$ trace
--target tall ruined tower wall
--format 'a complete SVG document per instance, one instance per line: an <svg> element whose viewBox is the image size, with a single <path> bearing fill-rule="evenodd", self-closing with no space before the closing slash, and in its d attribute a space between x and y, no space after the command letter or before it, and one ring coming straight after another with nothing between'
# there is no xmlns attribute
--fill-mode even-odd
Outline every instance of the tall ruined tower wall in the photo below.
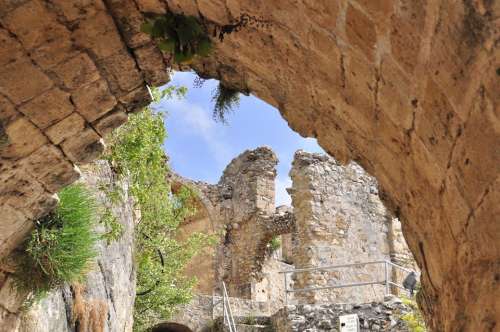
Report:
<svg viewBox="0 0 500 332"><path fill-rule="evenodd" d="M293 251L293 262L298 269L303 268L389 260L399 257L408 257L409 251L400 233L392 225L393 217L380 200L376 181L353 162L344 167L329 156L298 151L295 155L291 172L292 184L291 193L296 223L296 228ZM294 274L296 289L362 282L383 281L385 277L384 265L371 265L343 268L334 270L299 273ZM385 290L383 286L370 286L301 293L296 294L298 300L306 303L333 302L346 302L359 303L379 300L383 297ZM412 260L405 262L400 258L399 263L411 264Z"/></svg>

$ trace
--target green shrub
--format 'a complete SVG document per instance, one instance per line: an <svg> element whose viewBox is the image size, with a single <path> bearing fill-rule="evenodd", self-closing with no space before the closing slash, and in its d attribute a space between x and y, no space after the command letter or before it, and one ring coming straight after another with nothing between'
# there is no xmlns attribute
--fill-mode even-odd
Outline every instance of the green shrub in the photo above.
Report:
<svg viewBox="0 0 500 332"><path fill-rule="evenodd" d="M409 307L412 311L401 316L401 319L407 323L410 332L425 332L427 331L423 317L417 304L413 299L405 298L407 297L402 297L402 300L405 305Z"/></svg>
<svg viewBox="0 0 500 332"><path fill-rule="evenodd" d="M226 123L226 115L231 112L235 110L239 106L240 98L240 92L237 90L229 88L220 83L219 84L213 94L212 101L214 102L213 117L218 122Z"/></svg>
<svg viewBox="0 0 500 332"><path fill-rule="evenodd" d="M95 245L99 237L93 232L96 220L96 203L91 193L82 184L74 184L65 188L59 193L60 203L54 211L36 222L36 226L30 237L25 244L25 255L21 255L21 261L15 273L17 287L25 291L32 292L34 300L42 298L48 291L64 284L82 280L85 274L89 269L96 255Z"/></svg>
<svg viewBox="0 0 500 332"><path fill-rule="evenodd" d="M155 16L145 22L141 26L141 31L148 34L157 41L158 48L162 51L172 53L175 63L188 63L196 56L207 56L212 49L212 43L205 28L197 18L193 16L186 16L169 12L164 15Z"/></svg>
<svg viewBox="0 0 500 332"><path fill-rule="evenodd" d="M269 243L269 247L272 252L276 251L277 250L281 247L281 240L280 236L274 236Z"/></svg>
<svg viewBox="0 0 500 332"><path fill-rule="evenodd" d="M184 186L174 192L171 188L168 179L169 171L163 145L166 135L162 114L147 108L143 111L130 116L128 123L114 132L110 138L107 156L113 167L120 174L128 176L130 184L129 190L141 212L141 217L136 227L135 233L137 272L137 294L134 311L134 331L142 331L169 318L177 305L189 302L195 280L183 276L183 270L188 261L204 246L208 243L208 236L196 233L183 243L176 240L178 226L186 217L195 211L192 204L195 193L189 188ZM165 95L169 97L180 90L170 87ZM159 96L158 91L154 91L154 95Z"/></svg>
<svg viewBox="0 0 500 332"><path fill-rule="evenodd" d="M100 218L99 222L104 226L105 232L99 237L104 240L105 240L108 245L112 242L116 241L120 239L123 233L123 226L118 220L110 208L104 207L102 212Z"/></svg>

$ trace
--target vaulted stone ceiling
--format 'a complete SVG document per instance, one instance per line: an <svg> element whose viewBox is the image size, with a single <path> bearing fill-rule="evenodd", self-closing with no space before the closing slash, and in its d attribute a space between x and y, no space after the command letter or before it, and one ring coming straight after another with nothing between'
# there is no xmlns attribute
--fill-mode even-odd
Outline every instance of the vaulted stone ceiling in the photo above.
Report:
<svg viewBox="0 0 500 332"><path fill-rule="evenodd" d="M73 165L95 159L103 149L102 136L125 121L128 113L140 109L149 99L145 84L157 85L168 81L169 57L161 54L150 39L138 31L145 12L163 13L166 9L198 16L211 27L228 23L243 13L258 17L272 24L265 27L251 27L226 36L212 55L191 65L200 75L221 79L226 85L249 91L278 108L291 127L304 136L317 137L321 146L340 161L355 160L378 179L384 201L402 221L408 243L423 271L423 307L434 331L489 331L498 326L500 286L500 148L500 85L499 32L500 2L488 0L198 0L74 0L0 0L0 214L0 255L5 256L30 229L32 220L57 204L53 193L78 178L78 170Z"/></svg>

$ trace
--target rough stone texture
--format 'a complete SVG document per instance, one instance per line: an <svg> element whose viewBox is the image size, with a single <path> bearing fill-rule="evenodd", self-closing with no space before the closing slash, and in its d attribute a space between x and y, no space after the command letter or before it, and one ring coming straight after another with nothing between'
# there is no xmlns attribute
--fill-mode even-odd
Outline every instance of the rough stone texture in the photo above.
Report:
<svg viewBox="0 0 500 332"><path fill-rule="evenodd" d="M81 181L97 192L98 199L110 205L104 193L96 190L100 185L111 183L124 188L124 197L123 202L112 206L112 210L117 219L123 226L124 232L121 239L108 245L105 241L99 241L97 248L98 255L95 265L82 284L67 285L58 290L51 292L46 299L35 305L28 311L19 316L19 308L25 297L21 294L13 293L9 284L13 281L9 276L5 282L0 282L0 331L10 332L14 331L25 332L68 332L77 330L83 332L106 331L132 331L133 304L135 297L135 269L133 261L133 234L135 219L133 204L131 198L127 196L126 182L120 183L116 182L111 170L106 162L97 162L85 168ZM104 232L100 225L98 232Z"/></svg>
<svg viewBox="0 0 500 332"><path fill-rule="evenodd" d="M299 150L295 155L291 172L292 186L290 190L296 223L292 258L296 269L302 268L390 260L394 257L406 257L410 254L400 233L391 228L393 218L379 199L376 180L364 172L362 168L354 163L344 167L327 155L309 153ZM297 289L363 282L385 281L384 264L369 265L339 268L334 270L304 272L287 275L295 280L294 288ZM363 287L332 289L320 291L295 293L295 298L301 303L327 303L352 302L358 303L380 300L385 293L385 287L380 284ZM401 283L403 275L390 268L390 274L394 277L392 281ZM412 267L412 260L405 262L401 258L395 262Z"/></svg>
<svg viewBox="0 0 500 332"><path fill-rule="evenodd" d="M169 321L179 323L184 325L196 332L209 332L215 324L216 319L223 316L222 297L218 296L214 296L196 295L190 303L179 308L178 313ZM231 297L229 299L234 316L245 317L270 316L271 313L268 302L262 302L251 300Z"/></svg>
<svg viewBox="0 0 500 332"><path fill-rule="evenodd" d="M197 188L200 193L197 215L185 221L180 227L181 239L196 231L219 236L219 243L215 250L209 249L196 257L191 261L186 270L187 275L196 276L200 283L197 290L202 294L210 294L220 288L220 282L225 280L231 295L248 299L252 298L252 284L262 279L262 265L268 255L267 245L273 236L291 232L294 225L293 215L286 211L276 211L274 200L277 157L269 148L263 147L246 151L231 161L225 170L217 185L212 185L198 182L194 183L181 178L180 181Z"/></svg>
<svg viewBox="0 0 500 332"><path fill-rule="evenodd" d="M305 136L317 137L321 146L341 162L355 160L378 179L384 200L399 218L410 247L423 271L424 307L433 330L489 331L498 326L499 309L496 305L500 290L498 276L500 251L498 215L500 156L497 148L500 134L498 114L499 104L498 1L470 0L407 1L403 0L275 1L196 1L190 0L150 1L108 1L92 0L80 2L31 0L27 1L2 0L0 8L0 99L7 99L7 107L2 109L2 128L8 126L3 118L5 109L37 138L28 143L13 132L23 132L19 127L7 134L8 146L1 145L2 176L6 164L17 169L9 174L35 189L41 186L35 178L23 176L17 162L44 143L43 129L33 126L18 110L23 104L55 87L65 91L53 71L80 52L85 52L94 63L114 98L131 112L139 109L149 98L132 50L150 43L147 36L140 34L141 11L148 10L160 13L166 9L202 17L209 23L225 24L244 13L270 21L271 27L251 27L225 37L210 57L191 65L203 76L220 78L227 85L249 91L278 108L293 129ZM49 209L50 192L45 191L38 200L16 208L25 224ZM3 257L21 241L9 240L2 235L0 253ZM128 70L120 71L114 61L123 56ZM139 67L166 69L162 62ZM5 207L4 190L2 186L0 204ZM128 86L126 76L138 86Z"/></svg>
<svg viewBox="0 0 500 332"><path fill-rule="evenodd" d="M128 96L146 83L136 62L133 47L128 49L106 6L101 0L70 2L58 0L48 1L4 1L0 3L0 131L1 135L0 154L0 209L7 212L16 207L16 213L10 213L9 220L2 220L0 227L5 230L0 236L0 254L2 258L18 245L26 231L30 229L31 221L48 212L53 205L52 194L79 178L71 163L86 163L96 158L103 149L100 137L126 121L126 112L136 110L138 101ZM147 77L147 81L156 84L165 83L168 79L162 57L158 59L143 59L140 65L153 71L152 75L161 75L162 79L151 80ZM25 166L32 154L42 148L54 152L46 156L40 168L33 173L29 173ZM142 94L141 106L149 101L149 94ZM163 72L153 65L154 61L160 61L163 66ZM7 179L17 189L14 194L6 183ZM36 172L41 170L45 174L56 174L52 176L39 176ZM14 197L21 201L29 195L29 200L16 203ZM144 4L146 9L153 4Z"/></svg>
<svg viewBox="0 0 500 332"><path fill-rule="evenodd" d="M374 302L363 304L335 304L313 305L291 305L282 309L272 317L273 325L276 331L283 332L299 332L303 331L318 332L326 331L339 332L339 315L357 314L360 322L360 331L384 331L405 332L410 331L405 321L401 319L402 315L413 311L403 303L399 298L392 296L386 296L383 302Z"/></svg>
<svg viewBox="0 0 500 332"><path fill-rule="evenodd" d="M393 218L383 205L378 196L377 182L354 163L348 166L339 165L332 157L297 151L291 173L293 186L289 190L292 194L292 208L284 206L278 207L272 216L274 202L276 157L269 148L259 148L241 154L229 164L217 186L177 179L179 183L195 186L200 193L197 202L197 214L183 223L180 229L182 240L194 232L216 235L224 232L215 249L209 247L192 259L185 272L189 276L196 276L199 282L196 289L197 294L219 294L220 281L225 281L230 296L244 298L259 303L265 303L268 317L288 303L337 303L342 302L363 303L373 300L380 301L385 295L385 286L373 286L312 293L308 296L289 294L285 299L284 276L281 271L305 267L379 260L393 260L410 268L414 264L401 232L398 220ZM318 276L311 273L288 275L288 289L349 282L384 280L384 265L365 268L351 268L332 273L322 273ZM207 325L208 320L218 317L212 306L217 302L210 303L203 297L197 297L194 301L180 310L175 320L197 330ZM272 253L267 242L276 234L289 239L290 244ZM401 283L404 275L391 270L393 281ZM259 325L251 327L242 324L242 330L264 328ZM290 264L283 262L284 251L288 251L285 256Z"/></svg>
<svg viewBox="0 0 500 332"><path fill-rule="evenodd" d="M277 251L270 254L265 260L260 273L260 281L255 281L252 285L252 300L262 302L267 302L271 314L279 310L286 304L285 295L284 275L279 272L283 271L293 269L293 266L282 261L282 256L280 250ZM293 281L290 277L287 281L288 283L288 289L293 289Z"/></svg>

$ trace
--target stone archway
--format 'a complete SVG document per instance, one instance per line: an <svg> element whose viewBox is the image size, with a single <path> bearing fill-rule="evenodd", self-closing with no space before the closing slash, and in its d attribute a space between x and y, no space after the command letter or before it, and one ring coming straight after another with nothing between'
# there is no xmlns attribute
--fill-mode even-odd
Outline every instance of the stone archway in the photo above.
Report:
<svg viewBox="0 0 500 332"><path fill-rule="evenodd" d="M31 0L27 1L3 1L0 11L0 214L4 217L0 224L0 256L5 257L31 229L31 221L57 204L53 194L80 176L74 165L94 159L104 148L101 137L126 120L127 112L134 112L150 100L145 84L158 85L168 81L169 58L162 55L151 40L138 30L145 12L161 13L170 10L200 17L207 22L223 25L245 13L265 19L273 24L267 28L252 27L226 37L209 58L193 63L192 67L203 76L221 79L226 85L248 91L278 108L294 130L305 136L316 137L323 148L342 162L354 159L378 179L385 202L401 220L407 241L423 272L423 307L433 330L489 331L498 324L500 233L498 218L500 181L499 71L499 1L471 0L409 1L405 0L269 1L116 0L76 2Z"/></svg>
<svg viewBox="0 0 500 332"><path fill-rule="evenodd" d="M168 322L170 323L163 323L159 324L152 328L152 332L192 332L192 330L188 327L184 325L178 323L174 323Z"/></svg>

